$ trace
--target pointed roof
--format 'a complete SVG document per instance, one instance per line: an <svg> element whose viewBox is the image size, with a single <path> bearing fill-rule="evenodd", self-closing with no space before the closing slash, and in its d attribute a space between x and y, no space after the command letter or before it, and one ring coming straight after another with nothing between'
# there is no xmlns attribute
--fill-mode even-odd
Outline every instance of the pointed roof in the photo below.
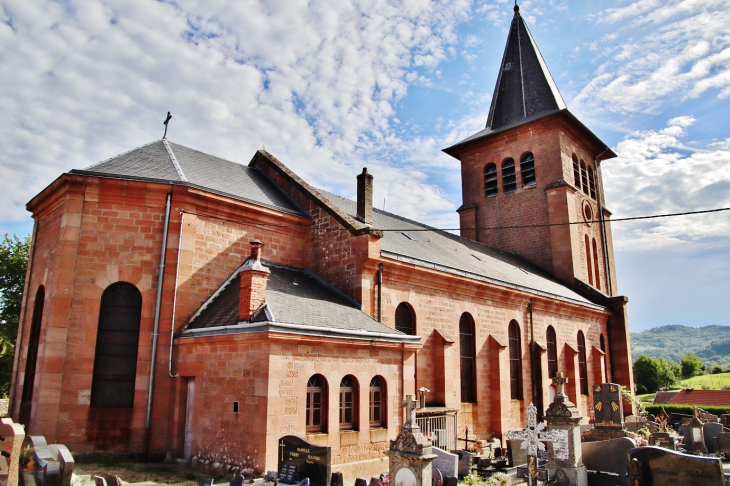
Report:
<svg viewBox="0 0 730 486"><path fill-rule="evenodd" d="M513 16L485 128L454 145L443 150L447 154L456 156L456 148L468 143L523 124L555 114L560 113L574 123L591 138L601 146L608 147L575 117L570 113L544 60L533 37L520 13L519 6L515 5Z"/></svg>
<svg viewBox="0 0 730 486"><path fill-rule="evenodd" d="M515 5L513 17L493 97L486 128L494 130L506 125L512 125L537 116L550 114L566 108L565 103L529 30L519 12L519 6Z"/></svg>

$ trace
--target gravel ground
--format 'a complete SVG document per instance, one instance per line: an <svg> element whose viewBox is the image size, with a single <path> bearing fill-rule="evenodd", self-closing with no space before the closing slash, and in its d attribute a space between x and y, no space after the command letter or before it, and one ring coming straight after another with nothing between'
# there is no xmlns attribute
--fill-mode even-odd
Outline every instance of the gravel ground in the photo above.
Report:
<svg viewBox="0 0 730 486"><path fill-rule="evenodd" d="M190 486L199 486L201 478L210 477L196 471L190 470L187 465L136 463L75 463L74 475L101 475L105 473L117 476L123 481L131 483L149 481L173 485ZM220 478L215 478L217 484L224 481Z"/></svg>

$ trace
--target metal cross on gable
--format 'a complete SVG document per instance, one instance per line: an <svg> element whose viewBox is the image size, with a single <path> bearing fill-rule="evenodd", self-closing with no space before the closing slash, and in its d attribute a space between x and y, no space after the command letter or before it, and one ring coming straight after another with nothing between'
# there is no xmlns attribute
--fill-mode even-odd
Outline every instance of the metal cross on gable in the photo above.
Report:
<svg viewBox="0 0 730 486"><path fill-rule="evenodd" d="M528 456L537 456L539 451L546 451L545 443L558 441L560 437L557 431L546 430L546 425L543 423L537 423L537 409L532 402L527 408L528 422L528 426L523 430L511 430L507 432L507 437L512 440L519 439L523 440L521 447L523 449L528 449Z"/></svg>

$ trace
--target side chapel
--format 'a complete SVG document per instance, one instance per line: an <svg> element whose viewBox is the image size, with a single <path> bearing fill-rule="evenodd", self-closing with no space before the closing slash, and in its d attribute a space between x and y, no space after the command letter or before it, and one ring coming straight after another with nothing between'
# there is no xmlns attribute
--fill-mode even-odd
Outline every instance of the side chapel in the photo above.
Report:
<svg viewBox="0 0 730 486"><path fill-rule="evenodd" d="M453 449L468 427L470 437L490 440L524 424L527 405L534 401L541 416L554 394L550 380L559 370L569 377L567 392L587 422L591 416L590 385L608 380L633 388L626 298L617 294L609 211L605 206L600 164L616 155L568 110L528 29L516 6L485 129L444 150L462 163L461 237L373 208L373 176L365 169L357 177L357 202L312 187L268 152L257 151L247 167L161 139L87 168L64 173L27 204L35 222L13 373L10 413L32 433L66 445L75 453L111 452L115 454L220 457L221 461L262 471L277 469L277 439L290 433L331 448L336 469L381 472L384 454L403 420L400 402L405 395L424 395L417 419L435 443Z"/></svg>

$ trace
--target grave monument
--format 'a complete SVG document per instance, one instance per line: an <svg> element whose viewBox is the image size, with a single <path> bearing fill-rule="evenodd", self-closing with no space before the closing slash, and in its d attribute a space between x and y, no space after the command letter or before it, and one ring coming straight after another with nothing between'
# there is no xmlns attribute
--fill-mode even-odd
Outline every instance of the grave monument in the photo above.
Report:
<svg viewBox="0 0 730 486"><path fill-rule="evenodd" d="M536 486L538 479L547 480L548 470L540 471L538 456L539 452L546 451L545 442L555 442L560 440L560 433L556 431L546 430L545 423L537 423L537 409L532 402L527 408L528 426L523 430L511 430L507 432L507 437L513 441L518 439L522 439L521 448L527 450L527 466L524 472L528 486Z"/></svg>
<svg viewBox="0 0 730 486"><path fill-rule="evenodd" d="M406 399L402 401L402 406L406 409L405 422L395 440L391 441L389 450L385 452L389 459L389 472L392 484L400 486L432 486L432 463L437 456L433 454L430 441L424 437L416 421L415 411L418 405L417 401L413 399L413 395L407 395Z"/></svg>
<svg viewBox="0 0 730 486"><path fill-rule="evenodd" d="M294 484L308 478L312 486L329 486L331 474L331 448L317 445L296 436L290 435L279 438L278 478L281 483Z"/></svg>
<svg viewBox="0 0 730 486"><path fill-rule="evenodd" d="M582 418L578 410L565 394L564 387L568 380L560 371L553 379L557 389L555 397L546 412L546 420L553 439L548 458L548 470L551 478L559 478L564 486L587 486L588 482L586 469L582 461L582 453L580 429L580 422Z"/></svg>
<svg viewBox="0 0 730 486"><path fill-rule="evenodd" d="M719 458L700 457L667 450L663 448L647 446L629 450L629 485L634 486L667 485L691 485L714 486L726 486L722 462Z"/></svg>
<svg viewBox="0 0 730 486"><path fill-rule="evenodd" d="M582 438L583 442L613 439L626 436L623 412L623 400L620 385L613 383L602 383L594 385L593 390L594 428L584 433Z"/></svg>

